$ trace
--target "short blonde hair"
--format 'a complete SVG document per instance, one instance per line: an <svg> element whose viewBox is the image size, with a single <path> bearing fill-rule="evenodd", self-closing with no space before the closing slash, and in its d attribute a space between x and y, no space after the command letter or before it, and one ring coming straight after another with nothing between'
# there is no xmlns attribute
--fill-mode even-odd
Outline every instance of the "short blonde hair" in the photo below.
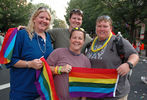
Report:
<svg viewBox="0 0 147 100"><path fill-rule="evenodd" d="M96 21L96 23L98 23L102 21L109 22L110 26L112 26L112 19L107 15L102 15L104 16L99 16Z"/></svg>
<svg viewBox="0 0 147 100"><path fill-rule="evenodd" d="M34 24L33 20L42 12L47 12L49 16L49 20L51 21L51 15L49 9L45 7L40 7L35 11L34 12L31 17L28 24L26 29L31 40L32 39L34 35L33 31L34 33ZM46 31L48 28L50 27L46 28Z"/></svg>

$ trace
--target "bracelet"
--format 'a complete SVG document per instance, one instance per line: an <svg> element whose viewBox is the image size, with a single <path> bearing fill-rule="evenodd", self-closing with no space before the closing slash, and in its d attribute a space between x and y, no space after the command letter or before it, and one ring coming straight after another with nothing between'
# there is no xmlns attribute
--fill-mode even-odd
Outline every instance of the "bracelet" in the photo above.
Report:
<svg viewBox="0 0 147 100"><path fill-rule="evenodd" d="M26 67L29 68L28 61L26 61Z"/></svg>
<svg viewBox="0 0 147 100"><path fill-rule="evenodd" d="M61 73L62 66L60 66L58 70L58 74L62 74Z"/></svg>
<svg viewBox="0 0 147 100"><path fill-rule="evenodd" d="M58 75L58 67L57 65L54 69L56 75L57 73Z"/></svg>

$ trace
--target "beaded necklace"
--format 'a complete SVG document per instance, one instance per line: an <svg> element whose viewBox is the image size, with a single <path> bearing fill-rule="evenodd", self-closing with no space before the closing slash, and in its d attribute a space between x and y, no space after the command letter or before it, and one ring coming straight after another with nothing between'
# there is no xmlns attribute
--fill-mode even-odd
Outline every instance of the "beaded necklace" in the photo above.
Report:
<svg viewBox="0 0 147 100"><path fill-rule="evenodd" d="M96 40L99 38L97 37L95 38L92 44L91 49L92 52L96 52L104 48L110 40L112 36L112 33L110 33L110 35L106 42L104 43L102 47L98 48L95 50L94 51L94 46L96 42Z"/></svg>

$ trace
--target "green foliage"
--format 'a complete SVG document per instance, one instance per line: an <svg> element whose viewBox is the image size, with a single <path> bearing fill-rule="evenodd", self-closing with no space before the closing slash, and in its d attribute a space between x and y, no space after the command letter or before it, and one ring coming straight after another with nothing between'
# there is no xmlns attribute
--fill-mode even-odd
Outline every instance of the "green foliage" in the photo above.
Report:
<svg viewBox="0 0 147 100"><path fill-rule="evenodd" d="M68 23L69 13L72 9L77 8L81 9L84 13L84 16L83 23L82 27L85 28L88 33L90 33L94 34L95 32L95 28L96 18L99 16L104 15L108 15L112 18L113 22L113 30L116 34L118 31L122 31L121 32L125 38L129 38L127 39L132 40L134 39L136 35L135 31L137 28L138 24L143 23L141 22L145 23L145 21L147 14L147 7L145 4L145 0L71 0L68 5L68 7L66 10L67 15L65 15L65 18Z"/></svg>
<svg viewBox="0 0 147 100"><path fill-rule="evenodd" d="M67 28L65 21L64 21L60 19L55 19L53 23L53 28Z"/></svg>
<svg viewBox="0 0 147 100"><path fill-rule="evenodd" d="M32 4L27 4L26 0L0 0L0 29L3 33L4 32L9 28L13 27L17 27L19 25L26 25L28 21L28 17L30 16L30 12Z"/></svg>

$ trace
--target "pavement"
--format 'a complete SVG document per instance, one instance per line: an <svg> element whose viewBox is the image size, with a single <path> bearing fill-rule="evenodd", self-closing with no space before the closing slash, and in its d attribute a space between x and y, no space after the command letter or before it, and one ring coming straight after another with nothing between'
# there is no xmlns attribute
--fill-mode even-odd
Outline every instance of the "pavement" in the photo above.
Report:
<svg viewBox="0 0 147 100"><path fill-rule="evenodd" d="M147 76L147 57L141 56L140 55L140 60L139 62L133 70L133 72L131 78L130 77L131 90L128 97L128 100L147 100L147 84L144 84L141 80L141 76Z"/></svg>

